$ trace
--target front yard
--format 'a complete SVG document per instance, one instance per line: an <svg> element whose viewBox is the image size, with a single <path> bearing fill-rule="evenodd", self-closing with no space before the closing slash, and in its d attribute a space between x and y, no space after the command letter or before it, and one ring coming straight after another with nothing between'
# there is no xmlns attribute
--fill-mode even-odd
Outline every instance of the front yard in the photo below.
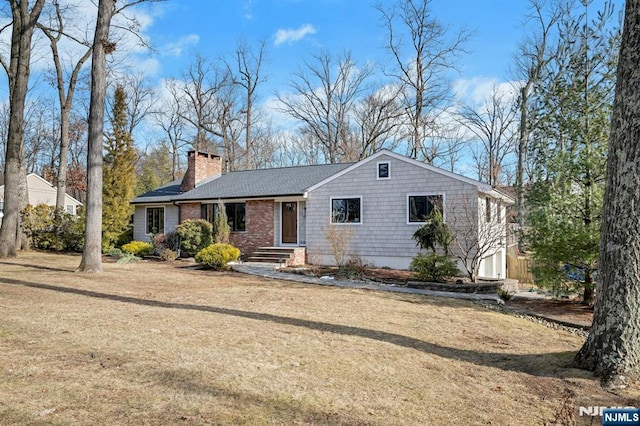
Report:
<svg viewBox="0 0 640 426"><path fill-rule="evenodd" d="M160 263L106 264L103 275L74 274L80 257L30 252L0 263L0 424L26 424L408 424L549 424L573 419L587 425L592 419L578 416L578 407L596 405L639 405L637 391L617 396L603 392L589 373L565 367L583 342L578 336L461 301L280 282L235 273L201 271Z"/></svg>

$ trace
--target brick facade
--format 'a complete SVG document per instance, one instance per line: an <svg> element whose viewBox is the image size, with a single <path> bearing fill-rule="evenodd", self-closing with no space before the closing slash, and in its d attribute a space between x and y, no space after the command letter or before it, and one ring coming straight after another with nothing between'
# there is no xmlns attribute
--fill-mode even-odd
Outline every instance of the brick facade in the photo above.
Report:
<svg viewBox="0 0 640 426"><path fill-rule="evenodd" d="M274 245L274 200L251 200L246 202L245 217L245 232L232 232L230 236L230 243L240 249L243 256L249 255L259 247L269 247Z"/></svg>
<svg viewBox="0 0 640 426"><path fill-rule="evenodd" d="M186 220L193 219L201 219L201 203L189 203L187 204L180 204L180 224Z"/></svg>
<svg viewBox="0 0 640 426"><path fill-rule="evenodd" d="M197 184L203 180L221 174L222 170L222 162L220 157L216 155L202 152L190 151L188 154L188 167L181 184L180 191L185 192L194 189Z"/></svg>
<svg viewBox="0 0 640 426"><path fill-rule="evenodd" d="M245 232L232 232L230 235L230 243L239 248L244 256L252 253L257 247L269 247L274 245L274 200L264 200L250 201L246 201L245 216ZM180 204L180 223L186 220L201 218L201 203L189 203L187 204Z"/></svg>

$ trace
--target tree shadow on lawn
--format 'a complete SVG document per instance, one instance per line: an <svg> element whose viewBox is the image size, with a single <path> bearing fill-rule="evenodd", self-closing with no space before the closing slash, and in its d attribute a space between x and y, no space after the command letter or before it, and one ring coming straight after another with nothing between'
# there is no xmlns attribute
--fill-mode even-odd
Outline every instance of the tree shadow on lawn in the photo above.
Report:
<svg viewBox="0 0 640 426"><path fill-rule="evenodd" d="M438 345L411 337L389 332L282 316L270 314L211 306L168 302L119 295L19 280L7 278L0 278L0 283L46 290L151 307L200 311L304 328L322 332L363 338L413 349L445 358L511 371L526 373L531 375L564 378L585 376L578 371L567 367L575 355L574 351L532 354L517 354L494 352L482 352Z"/></svg>
<svg viewBox="0 0 640 426"><path fill-rule="evenodd" d="M267 418L278 423L290 424L303 422L305 424L347 425L360 425L369 424L347 413L340 413L336 411L321 411L292 396L288 397L284 395L271 395L233 390L232 384L222 385L203 380L200 372L183 369L162 369L149 372L142 379L147 380L152 380L156 385L193 395L203 395L216 399L216 404L227 408L227 413L221 413L222 410L215 410L214 418L204 417L209 421L214 421L219 424L237 423L239 419L232 413L250 413L241 415L244 423L248 421L261 423ZM256 418L251 418L251 413L255 413Z"/></svg>
<svg viewBox="0 0 640 426"><path fill-rule="evenodd" d="M51 267L40 265L36 265L20 263L2 262L0 262L0 265L4 265L17 266L36 269L51 271L58 272L73 272L76 270L72 269L67 269Z"/></svg>

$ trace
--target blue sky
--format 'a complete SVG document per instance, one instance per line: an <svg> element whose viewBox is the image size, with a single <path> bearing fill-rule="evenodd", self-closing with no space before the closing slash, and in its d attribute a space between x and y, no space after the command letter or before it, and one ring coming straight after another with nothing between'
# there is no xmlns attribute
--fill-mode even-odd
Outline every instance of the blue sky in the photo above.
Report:
<svg viewBox="0 0 640 426"><path fill-rule="evenodd" d="M383 62L389 59L384 50L385 32L380 24L378 11L374 9L372 0L172 0L151 6L149 11L154 21L145 31L158 51L156 77L179 77L182 67L189 61L191 53L195 50L212 59L231 52L238 38L243 37L252 42L264 39L267 43L269 60L267 71L273 90L286 83L290 72L298 68L306 55L324 49L333 52L350 51L357 62L374 61ZM521 0L473 0L432 0L433 15L453 31L464 27L475 33L466 46L469 53L460 62L460 79L484 78L505 81L510 78L509 67L514 53L523 36L523 24L528 2ZM383 0L382 4L391 4L390 0Z"/></svg>

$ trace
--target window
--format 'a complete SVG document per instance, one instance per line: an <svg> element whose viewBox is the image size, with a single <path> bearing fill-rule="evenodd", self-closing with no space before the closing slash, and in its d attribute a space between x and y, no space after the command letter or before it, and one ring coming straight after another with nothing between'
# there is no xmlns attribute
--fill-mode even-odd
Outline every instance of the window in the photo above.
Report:
<svg viewBox="0 0 640 426"><path fill-rule="evenodd" d="M361 198L357 198L339 198L331 199L331 223L361 223Z"/></svg>
<svg viewBox="0 0 640 426"><path fill-rule="evenodd" d="M497 222L501 222L502 220L502 206L498 201L496 204L496 218Z"/></svg>
<svg viewBox="0 0 640 426"><path fill-rule="evenodd" d="M147 223L146 230L147 234L157 234L164 233L164 207L159 207L157 208L147 208Z"/></svg>
<svg viewBox="0 0 640 426"><path fill-rule="evenodd" d="M245 217L245 203L225 203L225 209L228 223L232 232L244 232L246 228ZM204 219L213 224L214 222L218 206L217 204L201 204L201 218Z"/></svg>
<svg viewBox="0 0 640 426"><path fill-rule="evenodd" d="M380 162L376 165L378 165L378 173L377 178L380 179L389 179L390 177L390 163L388 162Z"/></svg>
<svg viewBox="0 0 640 426"><path fill-rule="evenodd" d="M232 232L241 232L245 231L246 227L245 218L245 203L229 203L225 205L228 222Z"/></svg>
<svg viewBox="0 0 640 426"><path fill-rule="evenodd" d="M215 204L202 204L201 207L201 218L207 221L212 224L214 223L215 216L216 206Z"/></svg>
<svg viewBox="0 0 640 426"><path fill-rule="evenodd" d="M492 217L491 212L491 199L488 197L486 197L485 200L485 214L486 218L485 219L487 223L491 222Z"/></svg>
<svg viewBox="0 0 640 426"><path fill-rule="evenodd" d="M408 195L408 223L424 223L433 211L436 209L441 212L443 212L443 195Z"/></svg>
<svg viewBox="0 0 640 426"><path fill-rule="evenodd" d="M74 210L74 206L72 205L66 205L66 209L67 213L72 214L72 215L75 214Z"/></svg>

